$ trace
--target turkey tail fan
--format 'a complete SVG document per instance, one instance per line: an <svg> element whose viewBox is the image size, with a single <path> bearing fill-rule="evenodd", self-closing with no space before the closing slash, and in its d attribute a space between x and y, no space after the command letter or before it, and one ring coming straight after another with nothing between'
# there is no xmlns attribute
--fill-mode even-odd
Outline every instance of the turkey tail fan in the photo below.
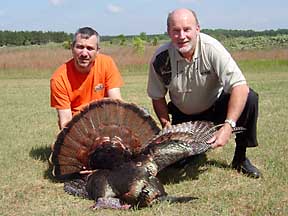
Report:
<svg viewBox="0 0 288 216"><path fill-rule="evenodd" d="M91 103L82 110L79 114L75 115L69 123L60 132L57 137L52 150L50 161L53 167L53 175L59 179L64 179L72 177L84 169L97 169L97 166L92 168L90 159L95 151L101 153L102 149L109 153L109 151L115 149L124 155L132 155L138 153L149 144L149 140L160 131L156 123L148 113L143 109L134 104L112 99L103 99ZM111 160L113 160L113 157L107 157Z"/></svg>

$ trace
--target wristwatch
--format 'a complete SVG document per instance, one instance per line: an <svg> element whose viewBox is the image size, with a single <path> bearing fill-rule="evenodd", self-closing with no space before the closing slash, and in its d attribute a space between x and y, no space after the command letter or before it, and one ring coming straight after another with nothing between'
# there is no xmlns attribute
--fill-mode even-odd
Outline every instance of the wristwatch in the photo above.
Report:
<svg viewBox="0 0 288 216"><path fill-rule="evenodd" d="M229 124L232 128L236 127L236 122L230 119L226 119L224 122Z"/></svg>

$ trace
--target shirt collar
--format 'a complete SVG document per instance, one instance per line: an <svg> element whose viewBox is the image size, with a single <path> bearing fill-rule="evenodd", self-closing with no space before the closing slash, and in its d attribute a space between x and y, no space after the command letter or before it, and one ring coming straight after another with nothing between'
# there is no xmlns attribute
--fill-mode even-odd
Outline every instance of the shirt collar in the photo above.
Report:
<svg viewBox="0 0 288 216"><path fill-rule="evenodd" d="M197 59L199 58L200 54L200 32L197 37L197 40L195 49L193 57L193 62Z"/></svg>

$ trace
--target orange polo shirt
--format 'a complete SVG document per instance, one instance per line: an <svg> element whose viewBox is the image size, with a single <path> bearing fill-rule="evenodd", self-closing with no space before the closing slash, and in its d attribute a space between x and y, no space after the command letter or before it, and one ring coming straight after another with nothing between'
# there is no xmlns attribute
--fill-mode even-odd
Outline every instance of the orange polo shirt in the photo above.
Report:
<svg viewBox="0 0 288 216"><path fill-rule="evenodd" d="M51 78L50 83L50 91L51 107L58 109L71 109L74 116L78 112L85 106L89 103L95 100L100 99L107 97L107 92L109 89L122 87L123 83L123 80L118 69L116 65L111 57L103 54L98 54L94 63L94 64L89 73L81 73L77 71L74 65L74 60L72 59L67 62L59 67L54 73Z"/></svg>

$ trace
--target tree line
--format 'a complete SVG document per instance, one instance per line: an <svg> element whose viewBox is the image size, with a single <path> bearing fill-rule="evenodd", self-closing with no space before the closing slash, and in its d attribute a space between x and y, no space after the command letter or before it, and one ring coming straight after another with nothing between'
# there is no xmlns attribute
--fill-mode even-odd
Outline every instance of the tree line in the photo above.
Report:
<svg viewBox="0 0 288 216"><path fill-rule="evenodd" d="M58 43L63 43L70 44L73 37L73 33L59 32L54 32L50 31L46 32L42 31L10 31L6 30L4 31L0 30L0 47L5 46L16 46L37 45L41 45L46 44L51 42ZM262 31L246 30L238 30L216 29L203 29L201 31L210 35L220 40L229 38L244 37L271 36L284 35L288 35L288 29L266 30ZM136 42L140 39L147 42L151 43L155 45L157 44L159 40L168 40L168 36L166 32L162 34L157 34L149 35L142 31L139 35L125 35L121 34L116 36L101 36L101 41L109 41L111 44L116 43L121 45L125 45L129 41Z"/></svg>
<svg viewBox="0 0 288 216"><path fill-rule="evenodd" d="M72 39L72 34L70 34L63 32L55 32L47 31L49 32L37 31L0 31L0 46L17 46L36 45L40 45L50 43L48 42L63 43L64 41L68 41Z"/></svg>

